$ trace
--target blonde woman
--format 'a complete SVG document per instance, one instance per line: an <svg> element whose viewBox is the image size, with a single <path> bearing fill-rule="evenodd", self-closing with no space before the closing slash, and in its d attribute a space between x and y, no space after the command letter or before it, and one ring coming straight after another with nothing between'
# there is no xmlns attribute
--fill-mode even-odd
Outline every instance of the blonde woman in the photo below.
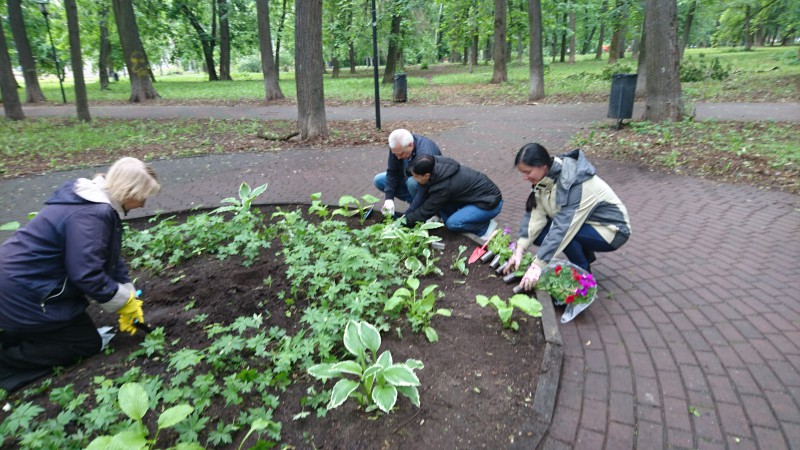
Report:
<svg viewBox="0 0 800 450"><path fill-rule="evenodd" d="M161 189L153 169L138 159L126 157L114 162L107 174L65 182L45 203L45 207L34 218L0 246L0 388L12 391L49 372L52 367L67 365L99 352L102 344L100 335L86 311L90 300L94 300L105 311L119 314L120 331L135 333L134 321L143 321L143 313L125 263L121 258L122 226L121 218L133 209L144 206L146 200Z"/></svg>

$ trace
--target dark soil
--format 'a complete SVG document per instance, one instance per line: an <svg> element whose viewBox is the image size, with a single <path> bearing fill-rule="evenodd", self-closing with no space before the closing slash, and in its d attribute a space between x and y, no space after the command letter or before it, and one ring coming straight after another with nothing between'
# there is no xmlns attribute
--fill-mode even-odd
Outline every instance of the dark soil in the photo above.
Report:
<svg viewBox="0 0 800 450"><path fill-rule="evenodd" d="M396 362L412 358L424 361L425 369L419 370L421 407L417 408L401 395L391 414L364 413L352 399L320 419L313 412L305 418L293 421L293 416L303 411L300 401L311 384L319 390L332 388L333 381L324 385L299 372L293 384L284 392L274 392L281 399L273 419L282 423L281 446L334 449L391 448L495 448L532 441L535 437L521 432L533 420L532 405L545 343L540 320L515 312L514 317L520 324L519 333L504 330L494 309L481 307L474 301L477 294L511 297L512 291L486 264L475 262L466 277L450 268L462 244L469 249L461 256L468 256L477 245L460 235L440 229L433 232L442 237L446 247L438 264L445 275L423 280L423 284L436 283L446 296L437 301L437 307L452 308L452 317L437 316L432 323L440 338L439 343L428 343L423 334L413 334L404 321L393 324L391 333L384 333L381 351L390 349ZM168 342L180 342L172 350L184 347L202 348L209 344L203 327L211 323L229 324L240 316L265 315L264 328L279 326L293 336L300 327L298 310L303 307L299 300L289 312L285 303L277 298L279 292L289 290L282 258L274 256L280 248L277 240L252 267L244 267L239 259L195 258L158 276L134 272L138 288L143 289L145 319L153 327L165 327ZM169 378L166 360L159 358L139 358L132 362L128 361L129 354L138 349L143 336L139 333L133 337L123 333L112 340L113 353L92 357L52 378L51 388L73 384L76 392L87 392L93 376L102 375L114 379L136 365L147 373ZM226 406L222 400L202 413L211 419L206 429L215 428L217 422L232 423L244 409L261 406L259 396L255 395L238 406ZM39 420L58 414L58 408L47 401L47 392L32 397L35 402L48 408ZM104 315L92 308L98 326L114 324L116 316ZM233 444L225 448L237 448L248 429L234 433ZM205 323L188 323L197 314L208 314ZM158 445L167 447L171 432L163 432ZM257 442L254 434L248 440L245 449ZM251 369L266 363L253 359ZM133 221L131 226L142 227L144 221ZM263 281L269 277L274 281L268 288ZM154 430L154 413L147 416ZM274 207L264 207L269 218ZM206 435L201 434L200 443L205 445ZM12 403L20 394L10 397ZM0 420L7 414L0 411Z"/></svg>

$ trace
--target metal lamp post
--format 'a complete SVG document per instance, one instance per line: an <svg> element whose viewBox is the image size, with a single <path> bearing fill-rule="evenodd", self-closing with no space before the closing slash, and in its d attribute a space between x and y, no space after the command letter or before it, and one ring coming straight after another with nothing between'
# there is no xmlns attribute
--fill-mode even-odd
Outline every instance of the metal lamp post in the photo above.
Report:
<svg viewBox="0 0 800 450"><path fill-rule="evenodd" d="M53 57L56 69L56 74L59 81L63 103L66 104L67 102L63 85L63 79L60 67L49 24L49 13L47 10L47 5L50 0L35 0L38 6L46 21L46 26L49 37Z"/></svg>

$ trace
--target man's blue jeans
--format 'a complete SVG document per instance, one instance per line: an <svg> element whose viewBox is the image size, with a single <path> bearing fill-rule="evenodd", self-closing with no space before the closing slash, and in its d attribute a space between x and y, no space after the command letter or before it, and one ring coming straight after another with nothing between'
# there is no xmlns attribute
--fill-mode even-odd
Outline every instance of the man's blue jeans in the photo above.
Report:
<svg viewBox="0 0 800 450"><path fill-rule="evenodd" d="M406 177L406 181L405 184L401 184L398 190L396 190L394 194L395 198L402 200L408 203L411 203L415 196L419 186L417 182L411 177ZM382 192L385 192L386 178L386 172L378 173L374 178L373 183L376 188Z"/></svg>
<svg viewBox="0 0 800 450"><path fill-rule="evenodd" d="M564 249L564 253L567 257L569 261L591 273L590 265L595 259L594 252L610 252L615 250L611 245L606 242L592 226L583 223L578 232ZM535 245L540 246L550 229L553 220L550 220L534 241Z"/></svg>
<svg viewBox="0 0 800 450"><path fill-rule="evenodd" d="M440 211L439 215L444 222L446 229L456 232L468 232L481 236L485 234L488 229L490 221L498 215L502 209L503 201L501 200L497 207L490 210L485 210L473 205L466 205L459 208L454 206L447 206Z"/></svg>

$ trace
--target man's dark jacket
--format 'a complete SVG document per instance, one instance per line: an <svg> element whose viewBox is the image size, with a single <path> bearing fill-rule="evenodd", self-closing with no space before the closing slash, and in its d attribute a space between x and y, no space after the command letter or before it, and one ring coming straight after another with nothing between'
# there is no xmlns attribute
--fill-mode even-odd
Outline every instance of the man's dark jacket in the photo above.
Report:
<svg viewBox="0 0 800 450"><path fill-rule="evenodd" d="M101 303L112 300L121 283L130 283L126 265L121 258L122 223L118 212L108 203L97 203L86 200L75 193L75 180L66 183L53 194L44 207L31 221L0 246L0 329L12 332L45 331L63 326L85 311L88 305L87 296Z"/></svg>
<svg viewBox="0 0 800 450"><path fill-rule="evenodd" d="M491 210L498 206L502 199L501 193L498 187L484 174L461 164L451 158L436 156L433 170L428 183L420 186L420 191L405 216L407 225L413 226L414 223L424 221L439 213L444 207L449 205L459 208L469 204L485 210Z"/></svg>

